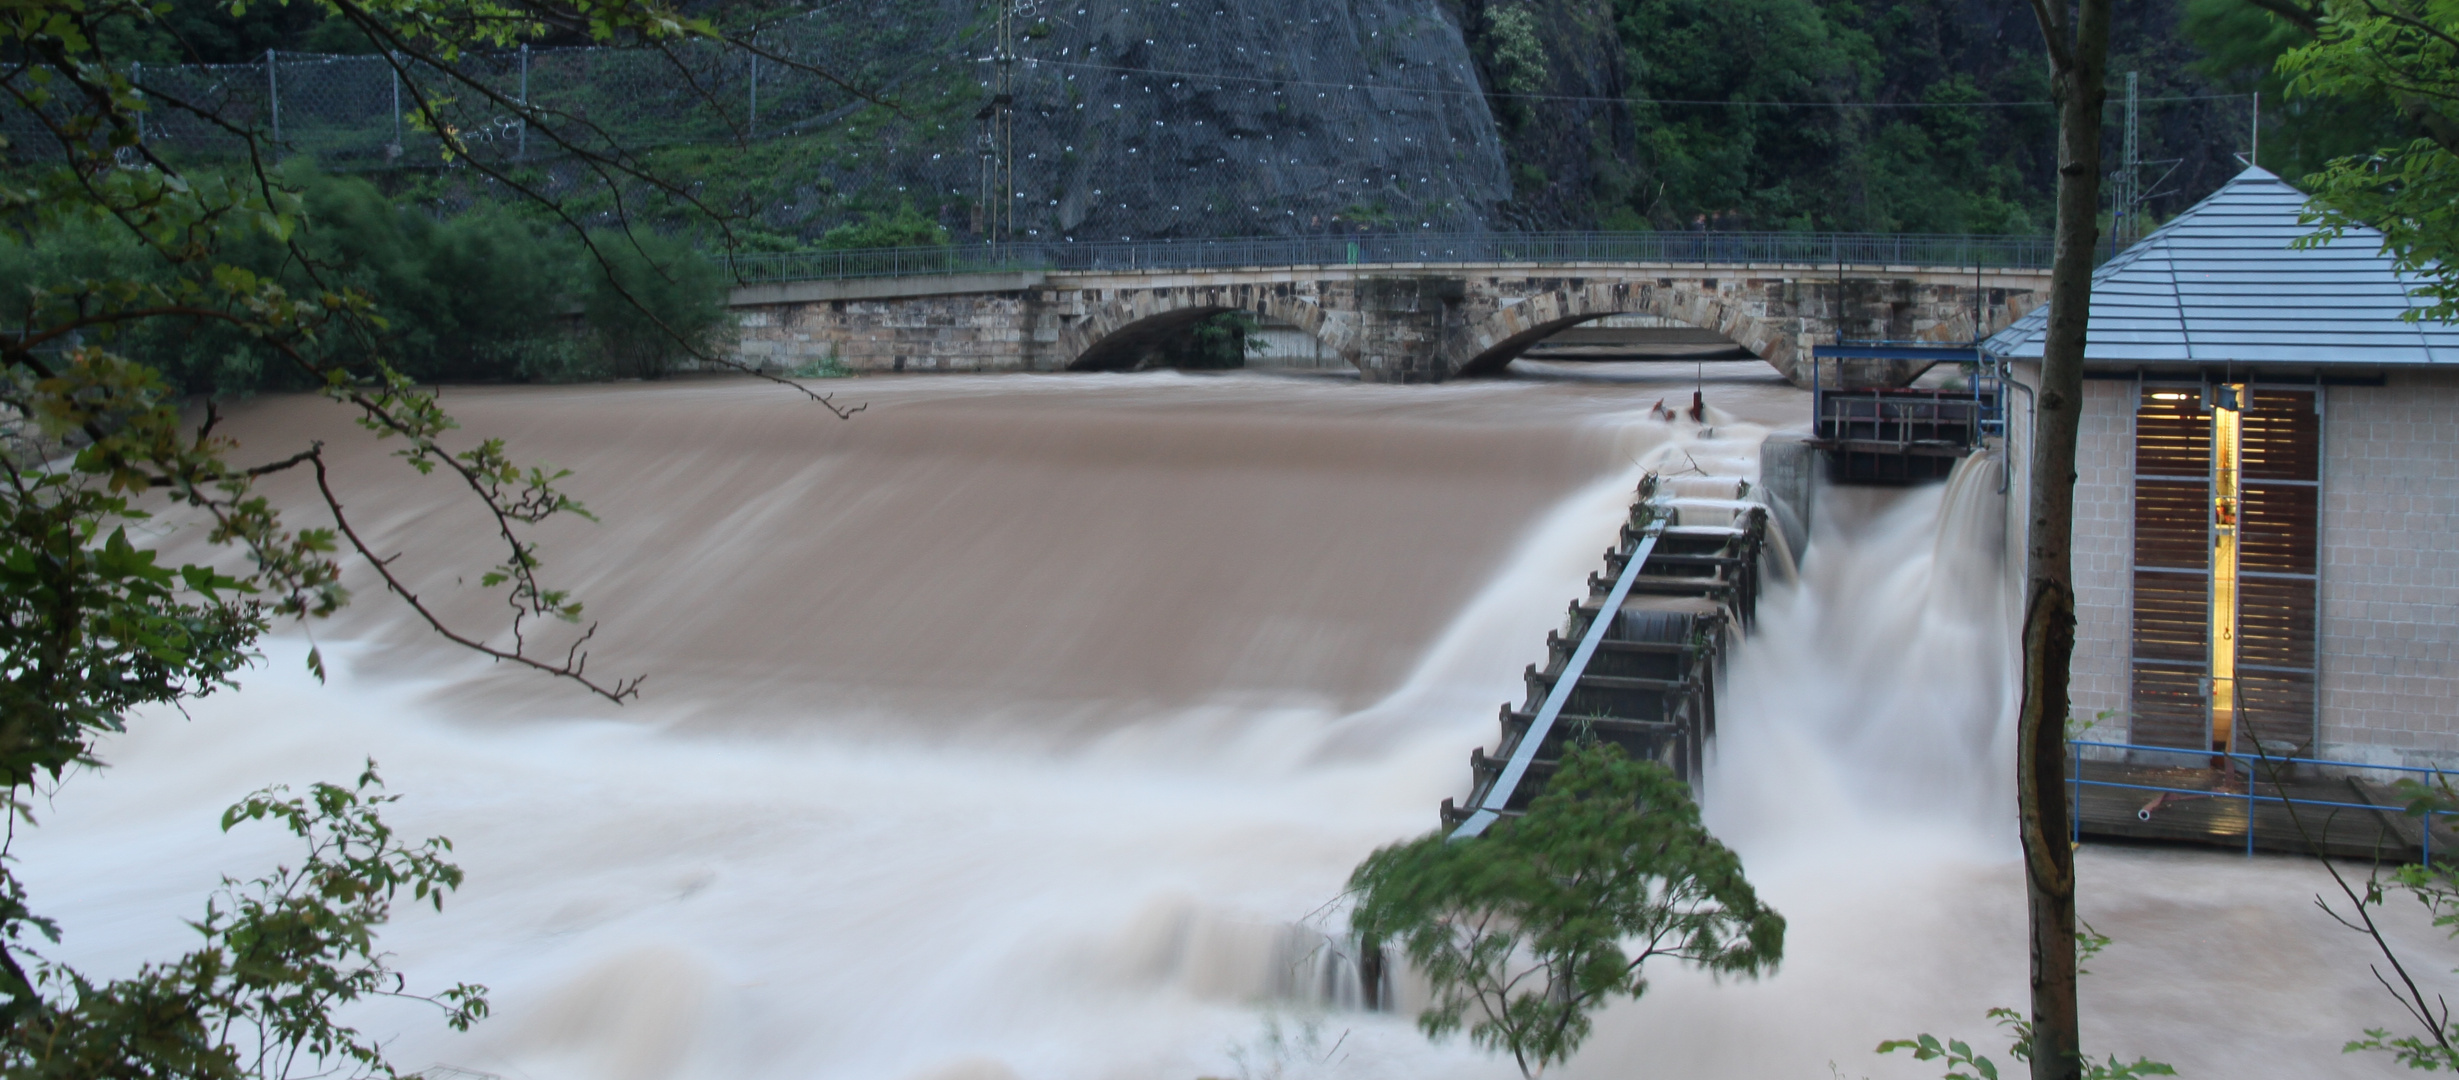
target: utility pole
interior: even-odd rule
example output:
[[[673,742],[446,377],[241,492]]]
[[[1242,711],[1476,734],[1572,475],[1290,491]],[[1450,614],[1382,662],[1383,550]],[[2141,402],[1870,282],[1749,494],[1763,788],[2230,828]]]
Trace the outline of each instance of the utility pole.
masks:
[[[2140,237],[2142,232],[2139,217],[2143,200],[2140,179],[2139,106],[2139,72],[2131,71],[2127,75],[2121,167],[2113,179],[2112,190],[2115,218],[2113,233],[2114,248],[2120,250]]]
[[[268,48],[265,54],[271,141],[277,144],[281,141],[281,132],[278,87],[278,76],[275,50]]]
[[[1013,103],[1015,54],[1014,41],[1014,0],[1002,0],[996,27],[990,100],[976,116],[984,122],[980,147],[982,165],[980,203],[981,233],[986,244],[997,245],[1011,236],[1014,224],[1013,165],[1012,150],[1014,120]]]
[[[521,116],[517,130],[516,159],[526,160],[526,138],[528,122],[529,73],[530,46],[525,41],[519,48],[519,101]]]

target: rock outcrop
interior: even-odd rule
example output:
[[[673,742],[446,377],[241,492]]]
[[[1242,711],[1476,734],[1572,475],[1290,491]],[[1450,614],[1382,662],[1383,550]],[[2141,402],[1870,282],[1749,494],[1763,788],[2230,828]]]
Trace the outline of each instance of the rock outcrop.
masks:
[[[1087,0],[1035,6],[1020,18],[1012,80],[1014,233],[1020,239],[1099,241],[1396,231],[1483,231],[1511,193],[1503,145],[1460,25],[1440,0]],[[869,166],[824,178],[833,190],[912,197],[963,238],[977,228],[984,118],[905,127],[901,145],[880,147]],[[994,48],[978,20],[953,54],[927,60],[949,70],[967,70],[985,107],[994,95]]]

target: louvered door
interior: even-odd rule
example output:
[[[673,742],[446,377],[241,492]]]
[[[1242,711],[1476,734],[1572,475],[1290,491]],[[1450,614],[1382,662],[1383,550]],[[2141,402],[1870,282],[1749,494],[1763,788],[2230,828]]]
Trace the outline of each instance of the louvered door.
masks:
[[[2139,400],[2135,437],[2135,474],[2131,741],[2143,745],[2198,748],[2208,745],[2209,551],[2211,423],[2201,407],[2202,390],[2199,386],[2146,386]]]
[[[2251,386],[2239,416],[2235,611],[2213,612],[2213,415],[2204,408],[2211,395],[2201,385],[2163,386],[2145,385],[2136,415],[2131,742],[2196,749],[2211,747],[2212,648],[2233,649],[2235,704],[2230,748],[2242,752],[2260,748],[2275,755],[2306,754],[2314,747],[2317,715],[2317,573],[2321,417],[2315,388]]]
[[[2263,751],[2276,755],[2301,755],[2311,751],[2316,732],[2317,550],[2321,418],[2315,390],[2256,386],[2241,421],[2242,519],[2239,548],[2239,608],[2237,620],[2237,712],[2240,719],[2236,750],[2253,751],[2248,735],[2260,740]]]

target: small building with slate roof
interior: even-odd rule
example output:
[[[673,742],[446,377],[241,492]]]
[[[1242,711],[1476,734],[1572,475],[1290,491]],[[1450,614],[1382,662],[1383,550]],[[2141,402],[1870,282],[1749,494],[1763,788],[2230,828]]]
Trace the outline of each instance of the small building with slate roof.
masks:
[[[2078,716],[2106,715],[2092,737],[2151,746],[2252,750],[2384,763],[2459,763],[2459,326],[2402,317],[2422,304],[2369,229],[2303,248],[2305,196],[2274,175],[2253,167],[2095,272],[2075,506],[2074,563],[2079,622],[2071,692]],[[2033,311],[1983,344],[2026,389],[2037,385],[2047,309]],[[2009,412],[2014,461],[2030,452],[2021,392]]]

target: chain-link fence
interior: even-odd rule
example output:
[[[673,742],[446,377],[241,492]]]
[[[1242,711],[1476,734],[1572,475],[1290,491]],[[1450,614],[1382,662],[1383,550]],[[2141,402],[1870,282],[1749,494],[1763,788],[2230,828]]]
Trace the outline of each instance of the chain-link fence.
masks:
[[[983,0],[843,0],[762,28],[751,49],[701,42],[674,47],[538,49],[467,55],[455,65],[463,83],[418,63],[381,55],[269,54],[257,64],[142,66],[131,73],[153,99],[142,132],[149,146],[175,161],[232,160],[247,150],[246,132],[338,171],[531,163],[582,184],[592,180],[560,165],[578,149],[621,159],[683,143],[759,145],[799,137],[796,149],[747,155],[772,171],[744,203],[760,226],[811,241],[833,225],[910,205],[963,239],[1126,241],[1179,237],[1479,231],[1512,189],[1494,124],[1460,30],[1433,0],[1183,0],[1108,7],[1057,0],[1006,0],[1016,46],[1003,65],[995,33],[1001,5]],[[31,117],[0,111],[0,127],[21,147],[44,136]],[[896,110],[865,110],[865,94],[897,102]],[[1002,164],[995,183],[983,181],[990,159]]]
[[[807,246],[843,224],[912,211],[966,243],[1117,244],[1230,237],[1422,237],[1444,241],[1486,231],[1518,185],[1546,183],[1542,174],[1513,175],[1474,60],[1447,6],[1435,0],[1158,0],[1102,5],[1089,0],[838,0],[762,27],[744,46],[702,41],[662,47],[526,49],[463,56],[452,75],[395,56],[270,53],[255,64],[138,67],[135,82],[154,99],[143,120],[146,144],[174,161],[226,161],[249,150],[248,132],[334,171],[533,166],[558,196],[598,191],[594,214],[637,213],[646,183],[576,161],[619,162],[675,182],[771,237]],[[0,109],[0,129],[20,148],[45,136],[22,110]],[[484,183],[447,185],[460,199],[485,198]],[[660,147],[727,146],[660,157]]]
[[[751,49],[702,40],[661,47],[527,49],[462,55],[452,76],[401,55],[334,55],[267,52],[257,64],[132,65],[132,79],[149,100],[140,132],[150,148],[183,161],[212,161],[246,154],[249,133],[269,139],[279,154],[311,156],[329,170],[444,164],[454,152],[494,163],[552,159],[578,149],[617,157],[664,145],[774,137],[825,127],[875,97],[891,96],[921,73],[963,71],[972,61],[965,53],[986,14],[974,0],[839,1],[824,8],[765,26],[748,38]],[[20,147],[48,136],[37,119],[13,108],[0,116],[0,128]]]

